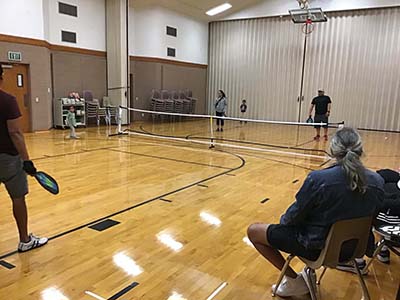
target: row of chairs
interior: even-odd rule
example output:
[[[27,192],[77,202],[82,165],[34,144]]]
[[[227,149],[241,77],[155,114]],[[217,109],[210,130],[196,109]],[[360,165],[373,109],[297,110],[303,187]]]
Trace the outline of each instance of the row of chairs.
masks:
[[[117,124],[117,107],[112,105],[109,97],[102,97],[102,105],[98,99],[94,99],[91,91],[84,91],[84,96],[86,100],[85,104],[86,106],[86,124],[89,124],[89,119],[95,119],[97,125],[99,127],[102,117],[107,125],[111,125],[113,118]]]
[[[195,113],[197,99],[193,97],[193,94],[191,90],[182,90],[178,91],[174,90],[171,91],[167,90],[161,90],[153,89],[151,97],[150,110],[154,111],[174,113],[178,113],[191,114]]]

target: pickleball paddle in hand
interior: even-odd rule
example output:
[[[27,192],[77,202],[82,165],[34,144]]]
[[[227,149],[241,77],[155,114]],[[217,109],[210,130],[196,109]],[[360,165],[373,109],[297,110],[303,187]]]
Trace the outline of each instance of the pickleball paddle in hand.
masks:
[[[32,161],[28,160],[23,162],[23,168],[25,172],[29,175],[33,176],[42,187],[49,192],[55,195],[59,193],[59,187],[57,181],[52,177],[46,173],[41,171],[37,171]]]

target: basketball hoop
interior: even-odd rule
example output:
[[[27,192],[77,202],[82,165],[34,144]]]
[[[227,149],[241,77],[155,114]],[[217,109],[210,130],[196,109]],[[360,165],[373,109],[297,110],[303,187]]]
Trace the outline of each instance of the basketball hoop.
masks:
[[[314,25],[311,19],[309,17],[303,25],[302,28],[303,33],[307,35],[311,34],[314,30]]]

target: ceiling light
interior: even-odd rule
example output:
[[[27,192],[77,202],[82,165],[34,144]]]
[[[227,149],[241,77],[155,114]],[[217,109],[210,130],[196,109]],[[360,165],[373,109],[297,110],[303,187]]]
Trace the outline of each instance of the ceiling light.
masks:
[[[232,6],[230,3],[225,3],[223,4],[218,6],[214,8],[213,8],[206,12],[207,15],[212,16],[219,14],[233,7]]]

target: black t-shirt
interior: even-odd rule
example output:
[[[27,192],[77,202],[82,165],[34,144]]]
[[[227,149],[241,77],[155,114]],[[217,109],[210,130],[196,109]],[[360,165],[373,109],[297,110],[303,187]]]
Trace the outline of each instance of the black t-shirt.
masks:
[[[247,110],[247,104],[241,104],[240,109],[242,113],[246,112]]]
[[[328,111],[328,104],[331,103],[331,100],[329,96],[325,96],[325,95],[323,96],[319,96],[315,97],[312,101],[312,104],[316,106],[315,107],[316,115],[325,115]]]
[[[8,132],[7,121],[19,118],[21,115],[16,99],[11,95],[8,94],[1,90],[0,91],[0,153],[4,153],[12,155],[17,155],[18,153],[10,137]]]

